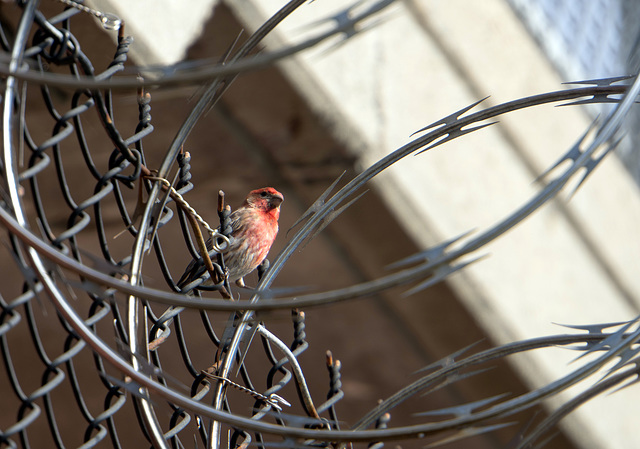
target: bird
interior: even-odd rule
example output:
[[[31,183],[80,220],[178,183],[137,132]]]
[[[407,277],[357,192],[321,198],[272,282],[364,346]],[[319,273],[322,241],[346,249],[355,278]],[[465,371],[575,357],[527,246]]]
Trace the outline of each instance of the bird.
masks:
[[[222,253],[226,270],[227,279],[240,287],[245,287],[243,278],[255,270],[265,260],[270,249],[276,238],[279,229],[278,222],[280,214],[280,206],[284,199],[284,195],[272,187],[264,187],[250,192],[241,206],[232,212],[229,217],[231,231],[228,244]],[[207,273],[203,260],[201,258],[192,260],[177,283],[178,287],[182,288]],[[211,259],[218,254],[212,247],[211,238],[206,243]],[[212,285],[210,278],[203,285]]]

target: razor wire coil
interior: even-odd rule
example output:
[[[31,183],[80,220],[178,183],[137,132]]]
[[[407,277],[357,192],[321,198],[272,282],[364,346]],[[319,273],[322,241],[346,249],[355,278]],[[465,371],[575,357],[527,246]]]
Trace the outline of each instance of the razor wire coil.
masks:
[[[127,137],[128,123],[119,124],[109,91],[79,89],[71,95],[66,105],[62,104],[47,85],[40,87],[40,100],[51,119],[50,136],[41,138],[43,123],[36,130],[29,121],[26,98],[39,89],[22,82],[23,93],[15,92],[16,111],[5,131],[18,135],[25,149],[24,164],[17,174],[18,183],[29,186],[23,190],[21,204],[33,206],[35,219],[30,223],[50,245],[80,262],[98,266],[113,276],[125,277],[132,255],[116,256],[104,222],[105,211],[117,210],[123,227],[134,239],[138,232],[127,194],[130,190],[150,188],[150,183],[141,175],[146,156],[142,140],[153,132],[150,95],[140,94],[138,100],[138,122],[133,133]],[[40,298],[44,293],[41,283],[23,255],[25,250],[14,235],[9,235],[12,252],[24,278],[23,292],[9,301],[0,296],[0,341],[5,370],[10,384],[19,403],[16,422],[10,425],[0,423],[0,445],[10,447],[30,447],[29,434],[36,420],[46,419],[51,437],[57,447],[68,447],[69,429],[60,430],[57,391],[64,385],[68,387],[84,422],[81,447],[88,448],[109,442],[114,447],[128,447],[119,435],[117,420],[127,404],[134,403],[142,434],[151,439],[141,416],[142,411],[133,399],[137,393],[127,390],[126,382],[110,372],[100,354],[93,352],[94,388],[102,388],[102,402],[86,398],[86,369],[77,370],[78,355],[90,351],[85,342],[60,315],[57,332],[66,335],[61,353],[52,352],[43,341],[39,331]],[[75,76],[90,76],[97,80],[107,80],[123,69],[132,39],[123,35],[119,37],[113,57],[105,70],[98,73],[69,27],[78,10],[69,8],[48,20],[40,11],[35,10],[32,17],[32,41],[23,50],[24,69],[45,73],[55,67],[63,69]],[[129,338],[121,302],[116,291],[93,288],[80,280],[72,281],[56,266],[48,264],[48,274],[67,295],[67,301],[84,301],[77,292],[84,292],[88,300],[84,324],[97,334],[100,327],[111,328],[113,344],[125,347]],[[178,357],[191,377],[190,397],[198,402],[211,392],[211,382],[201,373],[205,367],[192,364],[190,349],[179,312],[161,317],[150,303],[144,301],[145,315],[151,326],[150,335],[161,329],[169,329],[163,324],[169,319],[177,344]],[[23,321],[27,323],[32,342],[42,366],[41,384],[33,390],[22,385],[21,375],[13,364],[14,344],[11,331]],[[163,430],[166,441],[174,447],[183,447],[184,430],[194,426],[194,416],[179,406],[168,404],[171,412]],[[279,391],[292,379],[283,361],[275,357],[267,341],[262,343],[274,367],[269,373],[269,395]],[[96,114],[105,130],[104,142],[114,147],[109,154],[94,151],[95,144],[87,139],[84,129],[89,114]],[[83,160],[85,172],[94,180],[90,190],[81,192],[68,181],[78,173],[66,169],[68,157]],[[179,196],[192,189],[189,153],[182,152],[177,156],[178,174],[175,191]],[[151,359],[141,363],[143,370],[167,387],[175,386],[163,371],[160,351],[150,351]],[[176,286],[163,255],[162,238],[156,234],[153,240],[154,253],[169,287],[176,292],[185,291]],[[199,311],[203,332],[213,347],[223,349],[208,312]],[[186,245],[194,257],[198,257],[183,211],[179,209],[178,215]],[[56,183],[62,202],[53,207],[43,195],[43,189],[50,189],[52,181]],[[102,260],[85,249],[79,240],[94,234]],[[165,203],[158,217],[158,229],[175,218],[173,211]],[[3,26],[0,33],[0,42],[5,52],[12,53],[13,49]],[[195,416],[196,426],[205,446],[208,437],[202,418]],[[246,367],[242,365],[240,373],[246,388],[255,390]],[[264,416],[272,416],[274,412],[264,413],[264,400],[256,400],[254,410]],[[251,439],[248,433],[236,429],[232,441]],[[298,332],[298,354],[304,349]],[[62,219],[57,217],[63,208],[67,211]],[[196,282],[187,287],[187,291],[200,285]],[[298,317],[297,328],[304,327]],[[232,410],[226,401],[225,410]]]
[[[308,349],[304,312],[294,308],[291,317],[293,328],[286,345],[240,306],[230,315],[206,310],[200,291],[223,289],[223,282],[210,288],[204,285],[208,274],[186,285],[178,285],[164,254],[167,236],[158,231],[177,217],[184,246],[195,260],[200,255],[188,221],[195,213],[177,203],[192,188],[189,151],[178,151],[165,166],[176,165],[174,181],[157,176],[148,168],[143,140],[153,132],[151,97],[140,88],[137,98],[137,120],[121,120],[110,91],[79,87],[70,96],[61,98],[54,85],[20,82],[20,73],[68,71],[74,78],[107,81],[123,70],[132,40],[120,32],[114,53],[105,70],[97,73],[69,26],[80,11],[73,7],[47,19],[37,8],[37,0],[20,2],[24,11],[15,40],[1,24],[0,43],[16,72],[4,81],[4,111],[3,133],[20,141],[4,147],[2,198],[2,213],[9,212],[18,225],[8,232],[9,248],[24,287],[18,294],[5,287],[0,296],[0,350],[4,364],[3,377],[12,390],[17,419],[10,423],[0,423],[0,447],[31,447],[44,422],[56,447],[129,446],[125,431],[135,427],[139,436],[159,447],[190,447],[195,443],[210,447],[220,440],[211,409],[197,409],[220,392],[219,410],[231,424],[241,408],[250,403],[251,421],[276,423],[283,430],[284,446],[327,446],[330,436],[315,440],[323,432],[335,432],[336,441],[350,441],[343,431],[334,405],[343,398],[340,362],[327,352],[327,394],[324,402],[314,405],[296,359]],[[311,210],[301,242],[340,213],[363,184],[401,157],[436,146],[487,126],[486,120],[513,110],[558,101],[626,103],[618,98],[628,89],[637,92],[637,81],[632,85],[615,85],[626,78],[599,80],[592,87],[534,96],[467,115],[476,103],[424,129],[426,133],[361,173],[330,199],[326,198],[333,185]],[[123,252],[114,244],[106,223],[115,216],[126,238],[140,242],[155,258],[167,289],[203,304],[187,324],[182,307],[157,304],[157,292],[137,280],[139,299],[127,294],[121,283],[97,285],[79,271],[45,257],[39,259],[36,243],[26,244],[32,234],[58,254],[70,257],[82,267],[93,267],[119,281],[129,281],[138,275],[130,267],[142,261],[138,253]],[[563,175],[553,179],[539,197],[499,225],[453,250],[448,249],[455,239],[409,259],[413,272],[394,274],[385,279],[392,286],[420,279],[417,290],[466,266],[454,262],[509,229],[551,197],[566,181]],[[441,378],[428,376],[382,403],[351,429],[355,438],[377,448],[396,434],[424,436],[423,430],[389,428],[389,409],[409,395],[440,381],[453,382],[467,375],[447,372],[453,365],[476,364],[473,358],[457,361],[454,355],[441,368]],[[598,159],[580,145],[566,153],[574,171],[584,166],[588,175],[612,147],[620,116],[609,122],[610,135],[601,139],[607,150]],[[264,433],[242,421],[245,426],[226,424],[230,447],[273,444],[269,426]],[[25,371],[18,366],[16,354],[21,348],[15,337],[23,324],[38,362]],[[604,334],[605,325],[596,332],[589,329],[589,338],[613,339],[620,351],[632,351],[639,331]],[[286,390],[295,386],[300,394],[295,408],[309,419],[282,411]],[[199,341],[205,341],[212,355],[204,364],[190,335],[197,320]],[[243,362],[248,349],[260,346],[265,364],[257,369]],[[89,139],[84,127],[92,123],[93,116],[105,131],[98,143]],[[80,424],[64,425],[66,399],[71,397]],[[235,360],[239,383],[215,375],[222,364],[229,369]],[[48,116],[46,123],[29,121],[35,99]],[[229,210],[219,210],[220,236],[228,235]],[[78,162],[91,181],[79,186],[76,179]],[[68,308],[83,316],[81,324],[69,318]],[[378,433],[357,435],[366,426]],[[141,209],[152,210],[143,223]],[[221,91],[227,79],[211,86]],[[509,399],[501,404],[509,417]],[[477,359],[497,357],[488,351]],[[473,421],[475,415],[470,412],[461,417]],[[149,201],[153,191],[164,193]],[[333,291],[322,299],[331,303]],[[359,291],[373,291],[366,283]],[[513,409],[523,406],[513,399]],[[48,333],[54,327],[56,339]],[[137,330],[135,320],[144,324]]]

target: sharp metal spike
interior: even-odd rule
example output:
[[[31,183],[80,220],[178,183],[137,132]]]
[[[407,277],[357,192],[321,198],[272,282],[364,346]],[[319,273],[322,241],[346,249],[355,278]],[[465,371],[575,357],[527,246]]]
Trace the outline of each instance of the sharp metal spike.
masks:
[[[618,372],[623,368],[630,365],[634,365],[638,366],[640,362],[638,355],[640,352],[640,347],[632,348],[634,347],[630,347],[620,353],[618,357],[618,360],[615,365],[608,369],[606,373],[596,383],[600,382],[614,374]]]
[[[608,86],[621,81],[627,80],[633,78],[630,74],[625,76],[609,77],[610,78],[593,79],[578,81],[565,82],[561,84],[568,85],[589,85],[604,86]]]
[[[584,330],[591,334],[603,334],[605,329],[627,325],[633,322],[633,321],[627,321],[607,323],[594,324],[582,325],[574,325],[558,323],[551,323],[559,326],[571,329]]]
[[[494,367],[486,367],[488,368],[483,368],[461,374],[457,372],[446,374],[443,379],[435,379],[430,383],[425,385],[421,394],[419,395],[422,397],[437,391],[443,388],[465,379],[490,371],[494,369]]]
[[[333,182],[320,196],[302,215],[287,231],[286,235],[294,228],[303,221],[310,216],[314,214],[324,206],[326,199],[346,173],[344,170]]]
[[[111,383],[118,386],[127,391],[133,395],[146,400],[150,400],[150,398],[147,394],[143,392],[144,390],[141,385],[131,380],[127,381],[122,380],[114,377],[110,375],[105,372],[99,374],[105,379]]]
[[[331,212],[322,220],[314,230],[307,235],[304,242],[300,247],[300,249],[304,249],[309,242],[314,238],[342,213],[368,192],[368,190],[363,192],[342,206],[338,209]]]
[[[626,381],[626,382],[612,390],[607,394],[611,395],[614,394],[622,390],[635,385],[640,382],[640,376],[638,376],[638,370],[636,366],[635,373],[631,374],[630,372],[630,377],[635,375],[635,378],[631,378]]]
[[[475,231],[473,229],[468,231],[441,243],[435,246],[390,264],[385,267],[387,269],[394,269],[414,264],[418,262],[424,262],[435,259],[443,255],[446,249],[447,249],[456,242],[466,237]]]
[[[570,160],[574,162],[582,155],[582,146],[588,137],[593,131],[597,126],[598,121],[597,119],[592,122],[588,128],[570,149],[555,162],[552,166],[548,168],[535,179],[534,182],[538,182],[556,168],[566,161]]]
[[[577,100],[564,103],[557,105],[557,107],[573,106],[591,104],[598,104],[619,103],[620,99],[614,98],[607,94],[597,94],[589,98],[581,100]]]
[[[425,448],[433,448],[442,446],[457,441],[474,436],[486,433],[504,428],[517,424],[516,422],[511,422],[507,423],[504,423],[487,426],[479,427],[472,427],[463,429],[454,434],[432,443],[425,446]]]
[[[443,125],[451,124],[455,122],[464,114],[489,98],[489,96],[487,96],[466,107],[459,110],[442,119],[427,126],[412,133],[411,136],[427,130],[438,126]]]
[[[415,156],[419,155],[427,151],[445,143],[454,139],[478,130],[485,128],[499,122],[497,121],[487,123],[478,125],[467,129],[463,129],[459,128],[448,133],[446,137],[437,141],[423,149],[415,153]]]
[[[619,330],[611,334],[604,339],[594,345],[586,350],[580,355],[569,363],[573,363],[589,354],[593,353],[597,351],[602,351],[607,350],[611,347],[615,346],[622,342],[625,338],[629,338],[625,334],[631,327],[633,325],[638,322],[638,319],[636,318],[620,328]],[[636,330],[634,333],[640,332],[640,330]]]
[[[584,165],[585,171],[580,180],[575,186],[569,194],[567,198],[567,201],[571,199],[582,185],[586,179],[594,170],[597,167],[604,157],[608,155],[610,151],[614,149],[618,144],[620,140],[619,140],[614,144],[608,145],[604,151],[598,158],[594,159],[589,159]]]
[[[352,24],[351,15],[352,11],[364,2],[366,0],[360,0],[356,2],[339,11],[332,15],[307,24],[304,26],[304,30],[306,31],[316,26],[328,23],[333,22],[339,27],[340,25],[347,26]],[[355,35],[355,29],[354,32]]]
[[[376,20],[358,29],[355,28],[355,24],[353,24],[347,32],[343,34],[343,37],[336,43],[331,46],[321,53],[323,56],[329,53],[336,51],[350,41],[354,37],[362,34],[379,26],[389,20],[392,17],[384,17]]]
[[[482,342],[484,340],[480,340],[469,345],[429,365],[416,371],[415,373],[419,373],[431,370],[435,370],[449,366],[455,362],[457,358]]]
[[[479,409],[495,403],[509,395],[508,393],[503,393],[498,395],[464,404],[425,412],[416,413],[415,416],[440,416],[449,415],[457,417],[463,417],[470,416],[475,411]]]
[[[458,271],[475,262],[486,257],[486,255],[482,255],[463,263],[453,266],[441,266],[437,268],[431,277],[405,292],[401,295],[404,297],[410,296],[435,284],[443,280],[454,272]]]

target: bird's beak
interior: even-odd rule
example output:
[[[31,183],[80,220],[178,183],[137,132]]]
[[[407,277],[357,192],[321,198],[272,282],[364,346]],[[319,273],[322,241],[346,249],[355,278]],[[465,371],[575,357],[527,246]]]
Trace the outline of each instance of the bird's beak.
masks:
[[[283,195],[279,194],[275,194],[271,197],[270,202],[273,206],[274,207],[279,207],[280,205],[284,200],[284,199]]]

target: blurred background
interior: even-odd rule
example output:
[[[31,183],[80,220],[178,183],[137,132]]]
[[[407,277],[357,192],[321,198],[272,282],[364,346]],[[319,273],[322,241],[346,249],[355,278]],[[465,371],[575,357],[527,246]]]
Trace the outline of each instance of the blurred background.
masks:
[[[341,173],[348,179],[411,140],[412,133],[488,96],[479,108],[569,87],[561,83],[631,74],[637,69],[633,52],[637,39],[640,8],[634,1],[406,0],[394,4],[365,23],[351,39],[349,31],[270,67],[243,73],[195,126],[184,147],[190,154],[193,189],[184,197],[206,220],[217,226],[216,195],[221,188],[234,209],[252,189],[271,185],[284,194],[279,236],[270,254],[272,261],[288,240],[287,230]],[[346,428],[377,403],[416,378],[416,371],[474,343],[477,350],[518,340],[567,332],[557,324],[579,325],[630,320],[638,315],[640,296],[637,256],[640,252],[637,142],[633,120],[616,156],[608,157],[573,196],[571,186],[522,224],[478,252],[485,257],[428,289],[406,296],[406,286],[358,300],[305,310],[308,349],[300,359],[314,396],[326,397],[325,351],[341,361],[344,398],[336,408]],[[401,161],[369,183],[367,193],[292,258],[274,283],[274,288],[303,287],[322,291],[384,276],[392,263],[467,232],[488,229],[527,201],[545,182],[538,177],[575,143],[596,116],[608,113],[606,105],[556,107],[545,105],[501,116],[497,124]],[[241,41],[283,6],[279,0],[195,0],[190,2],[93,0],[89,6],[124,19],[126,34],[134,37],[125,73],[135,73],[134,66],[166,66],[186,61],[218,62],[239,37]],[[559,348],[519,355],[490,370],[392,411],[390,426],[423,422],[414,414],[507,393],[514,396],[552,381],[570,370],[574,352]],[[632,419],[637,416],[640,393],[634,388],[597,398],[567,417],[545,448],[633,448],[638,439]],[[34,331],[53,357],[69,344],[51,305],[44,299],[31,311],[39,325],[36,331],[24,321],[3,336],[3,343],[19,372],[21,388],[30,395],[53,373],[43,369],[32,343]],[[169,145],[202,90],[200,85],[150,90],[153,132],[144,139],[146,166],[159,166]],[[269,51],[293,44],[332,27],[376,3],[317,0],[299,8],[270,35],[262,49]],[[71,30],[99,73],[111,62],[117,33],[104,30],[90,14],[78,14]],[[64,402],[74,393],[64,384],[51,395],[61,432],[70,438],[69,448],[82,445],[84,435],[72,432],[84,413],[74,401]],[[176,280],[191,259],[174,220],[158,230],[169,269]],[[42,177],[39,186],[49,223],[59,231],[67,228],[70,213],[56,189],[54,173]],[[189,310],[183,316],[194,365],[203,370],[213,364],[215,351],[196,324],[201,318]],[[33,141],[44,142],[56,124],[33,88],[25,98],[29,128]],[[11,386],[11,371],[0,370],[1,409],[0,428],[6,430],[24,417]],[[82,200],[95,184],[78,153],[61,154],[72,189]],[[115,92],[113,104],[117,126],[133,134],[139,116],[134,92]],[[97,165],[105,166],[113,149],[97,119],[86,119],[83,130]],[[509,428],[450,444],[452,448],[507,448],[517,429]],[[16,298],[24,287],[14,261],[6,250],[1,265],[3,298]],[[147,444],[130,409],[115,418],[123,446]],[[185,376],[177,346],[169,341],[157,351],[163,355],[163,368],[179,381]],[[42,414],[29,426],[30,447],[49,447],[54,443]],[[260,317],[277,336],[291,334],[289,313],[274,312]],[[118,208],[103,206],[102,220],[110,240],[124,229]],[[166,290],[161,269],[151,256],[143,268],[143,284]],[[3,27],[15,30],[22,10],[12,2],[0,4]],[[92,378],[92,353],[86,348],[74,359],[78,377]],[[129,253],[134,239],[128,233],[110,242],[117,261]],[[93,255],[101,251],[94,235],[79,236],[79,245]],[[51,0],[38,6],[45,18],[60,13],[66,6]],[[94,390],[95,375],[82,392],[98,404],[105,392]],[[71,100],[68,90],[51,88],[51,96],[62,104]],[[212,316],[213,326],[225,326],[227,313]],[[36,207],[26,194],[25,209],[29,218]],[[424,447],[423,441],[398,442],[403,447]],[[74,304],[80,312],[89,308],[80,297]],[[260,354],[250,356],[247,363],[261,364]],[[133,205],[136,190],[123,193]],[[246,283],[256,285],[255,273]]]

